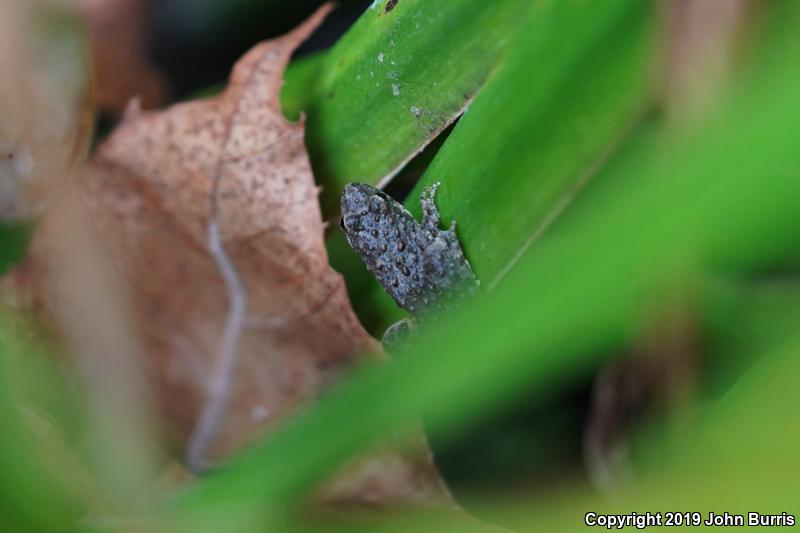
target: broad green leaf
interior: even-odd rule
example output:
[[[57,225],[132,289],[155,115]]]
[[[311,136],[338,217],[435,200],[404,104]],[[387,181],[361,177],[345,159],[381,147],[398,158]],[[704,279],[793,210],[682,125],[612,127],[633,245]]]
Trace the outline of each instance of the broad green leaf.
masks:
[[[458,116],[500,60],[511,41],[519,22],[536,2],[528,0],[436,0],[401,0],[389,11],[387,2],[376,1],[326,55],[304,110],[307,114],[307,141],[317,180],[324,186],[323,205],[327,214],[337,213],[339,194],[347,182],[378,183],[397,171]]]
[[[418,217],[418,199],[423,187],[441,181],[437,202],[446,224],[456,219],[461,244],[484,287],[490,287],[531,243],[543,234],[652,104],[651,87],[657,35],[653,5],[647,2],[615,1],[599,3],[576,1],[538,3],[504,65],[482,91],[456,127],[418,185],[404,203]],[[367,270],[348,268],[347,252],[332,253],[333,266],[344,272],[363,320],[384,327],[399,316],[395,305],[375,283],[361,281]]]
[[[440,181],[442,185],[438,199],[444,218],[456,220],[462,244],[480,278],[490,285],[516,255],[540,235],[615,148],[652,103],[651,88],[657,36],[653,5],[647,2],[612,1],[606,2],[545,2],[538,5],[502,69],[476,99],[405,204],[419,214],[418,198],[422,188]]]
[[[324,64],[326,59],[325,53],[319,53],[300,58],[291,62],[284,75],[284,85],[281,92],[281,107],[285,115],[289,120],[296,121],[308,106],[312,95],[310,90],[315,84],[321,68]]]

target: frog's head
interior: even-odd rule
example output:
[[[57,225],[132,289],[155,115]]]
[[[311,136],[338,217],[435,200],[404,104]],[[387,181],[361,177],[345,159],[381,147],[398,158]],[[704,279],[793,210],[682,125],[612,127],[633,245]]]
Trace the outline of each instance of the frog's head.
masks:
[[[369,185],[353,183],[346,185],[341,198],[341,208],[342,216],[340,225],[347,235],[361,231],[364,227],[364,217],[371,213],[375,217],[379,219],[387,210],[387,199],[385,193]]]

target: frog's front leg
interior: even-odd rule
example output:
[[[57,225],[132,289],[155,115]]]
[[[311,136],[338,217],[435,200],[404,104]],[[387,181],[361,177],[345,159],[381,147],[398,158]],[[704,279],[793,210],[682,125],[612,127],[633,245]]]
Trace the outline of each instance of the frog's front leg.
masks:
[[[409,340],[416,330],[417,326],[413,319],[407,318],[399,321],[388,327],[384,333],[382,338],[382,342],[384,349],[387,353],[394,353],[406,346]]]
[[[424,189],[420,197],[420,204],[423,217],[421,225],[423,230],[434,231],[439,229],[440,219],[440,214],[435,204],[435,195],[441,183],[438,182]]]

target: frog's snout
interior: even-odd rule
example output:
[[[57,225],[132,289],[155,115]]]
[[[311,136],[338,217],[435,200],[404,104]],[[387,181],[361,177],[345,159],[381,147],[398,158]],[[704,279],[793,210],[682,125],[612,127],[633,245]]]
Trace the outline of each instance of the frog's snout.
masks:
[[[348,184],[344,189],[341,200],[341,210],[343,219],[350,215],[354,214],[360,210],[359,207],[363,207],[364,203],[363,193],[361,193],[357,187],[352,184]]]
[[[341,200],[341,208],[342,216],[345,220],[350,216],[358,216],[366,214],[368,210],[368,201],[369,197],[376,193],[376,189],[364,184],[354,184],[352,183],[345,186]]]

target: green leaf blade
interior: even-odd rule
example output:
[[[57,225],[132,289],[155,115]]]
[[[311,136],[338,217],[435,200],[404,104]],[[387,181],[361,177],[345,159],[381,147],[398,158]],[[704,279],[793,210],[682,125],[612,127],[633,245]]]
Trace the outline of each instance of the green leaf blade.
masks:
[[[327,213],[337,212],[339,194],[347,182],[379,183],[397,171],[456,118],[503,57],[524,14],[531,9],[529,0],[500,0],[493,2],[478,0],[403,0],[387,13],[381,2],[376,2],[326,56],[307,106],[307,140],[317,178],[326,188],[323,192],[323,205]]]

